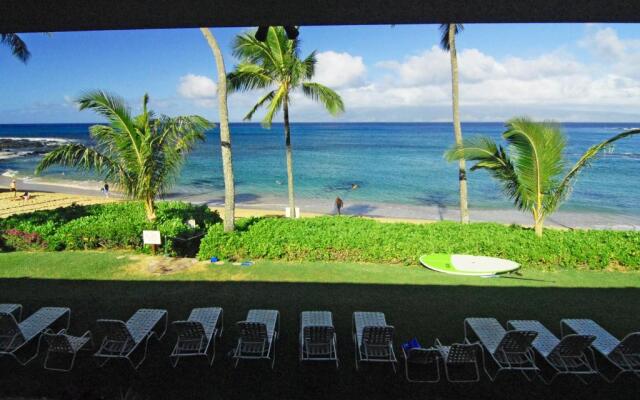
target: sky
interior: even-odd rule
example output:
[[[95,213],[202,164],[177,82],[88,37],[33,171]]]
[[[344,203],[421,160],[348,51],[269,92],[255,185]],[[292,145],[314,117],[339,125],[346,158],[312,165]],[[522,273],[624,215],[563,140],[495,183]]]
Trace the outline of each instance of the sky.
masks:
[[[463,121],[504,121],[515,116],[527,116],[537,119],[551,119],[561,122],[640,122],[640,24],[467,24],[457,40],[460,76],[461,117]],[[122,96],[135,112],[139,110],[143,94],[148,92],[154,111],[171,116],[196,113],[217,122],[216,67],[209,47],[198,29],[173,29],[87,32],[64,32],[51,34],[22,34],[33,56],[26,65],[12,57],[7,47],[0,47],[0,123],[54,123],[95,122],[101,119],[89,111],[78,111],[74,101],[86,90],[102,89]],[[296,93],[290,112],[292,121],[351,122],[442,122],[451,120],[451,89],[449,55],[439,48],[440,33],[437,25],[300,27],[302,56],[317,50],[318,63],[314,80],[333,88],[342,96],[347,111],[333,118],[317,104]],[[230,120],[240,122],[262,92],[233,93],[229,98]],[[217,28],[212,30],[222,48],[228,72],[238,62],[231,54],[232,38],[250,28]],[[254,116],[258,122],[263,115]]]

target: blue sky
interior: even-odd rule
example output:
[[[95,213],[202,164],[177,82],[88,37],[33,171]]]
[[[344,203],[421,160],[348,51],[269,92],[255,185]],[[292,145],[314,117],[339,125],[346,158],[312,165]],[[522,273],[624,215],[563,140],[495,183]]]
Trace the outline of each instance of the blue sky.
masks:
[[[568,121],[639,121],[640,114],[640,24],[527,24],[483,25],[468,24],[458,40],[460,60],[462,117],[465,121],[497,121],[520,115]],[[215,94],[215,65],[208,47],[198,29],[54,33],[51,37],[40,34],[23,34],[33,56],[26,66],[13,58],[7,48],[0,48],[0,123],[93,122],[97,118],[89,112],[77,112],[72,100],[85,90],[103,89],[120,94],[135,107],[144,93],[149,92],[155,111],[171,115],[196,113],[217,121]],[[384,26],[301,27],[303,55],[315,49],[320,54],[317,80],[336,89],[344,98],[347,111],[338,118],[327,116],[320,107],[303,98],[295,98],[291,119],[298,121],[450,121],[450,91],[448,55],[437,48],[440,33],[437,25],[397,25]],[[230,114],[233,121],[240,121],[260,93],[244,93],[230,96]],[[247,29],[226,28],[213,30],[224,51],[228,70],[236,63],[231,54],[233,36]]]

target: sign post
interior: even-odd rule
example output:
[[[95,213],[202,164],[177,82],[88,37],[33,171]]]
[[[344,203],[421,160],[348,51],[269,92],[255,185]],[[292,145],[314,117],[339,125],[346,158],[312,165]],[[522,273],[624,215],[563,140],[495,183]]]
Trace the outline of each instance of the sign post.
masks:
[[[157,250],[157,246],[161,244],[161,236],[160,231],[154,230],[144,230],[143,233],[143,244],[146,245],[151,245],[152,247],[152,251],[153,255],[156,255]]]

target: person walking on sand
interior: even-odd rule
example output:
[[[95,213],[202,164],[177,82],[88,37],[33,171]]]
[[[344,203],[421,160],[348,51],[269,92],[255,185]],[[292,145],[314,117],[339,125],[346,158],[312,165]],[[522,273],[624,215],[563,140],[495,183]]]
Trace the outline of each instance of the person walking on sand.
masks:
[[[107,182],[105,182],[103,188],[101,190],[108,199],[109,196],[109,186]]]
[[[338,215],[341,215],[341,209],[342,209],[344,204],[342,199],[339,197],[337,197],[335,201],[335,205],[337,210]]]
[[[10,192],[13,192],[14,199],[17,195],[17,191],[16,180],[14,179],[13,178],[10,184]]]

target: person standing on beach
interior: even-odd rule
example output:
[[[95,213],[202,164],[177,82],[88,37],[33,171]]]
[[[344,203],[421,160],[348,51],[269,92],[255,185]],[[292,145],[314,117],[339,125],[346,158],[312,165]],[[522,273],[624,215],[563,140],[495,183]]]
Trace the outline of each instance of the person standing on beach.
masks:
[[[104,193],[107,198],[109,197],[109,186],[107,182],[105,182],[103,188],[101,189],[103,193]]]
[[[341,215],[341,209],[342,209],[344,204],[342,199],[339,197],[337,197],[335,201],[335,205],[337,210],[338,215]]]
[[[14,179],[13,178],[10,184],[10,192],[13,192],[14,198],[17,196],[17,191],[16,180]]]

